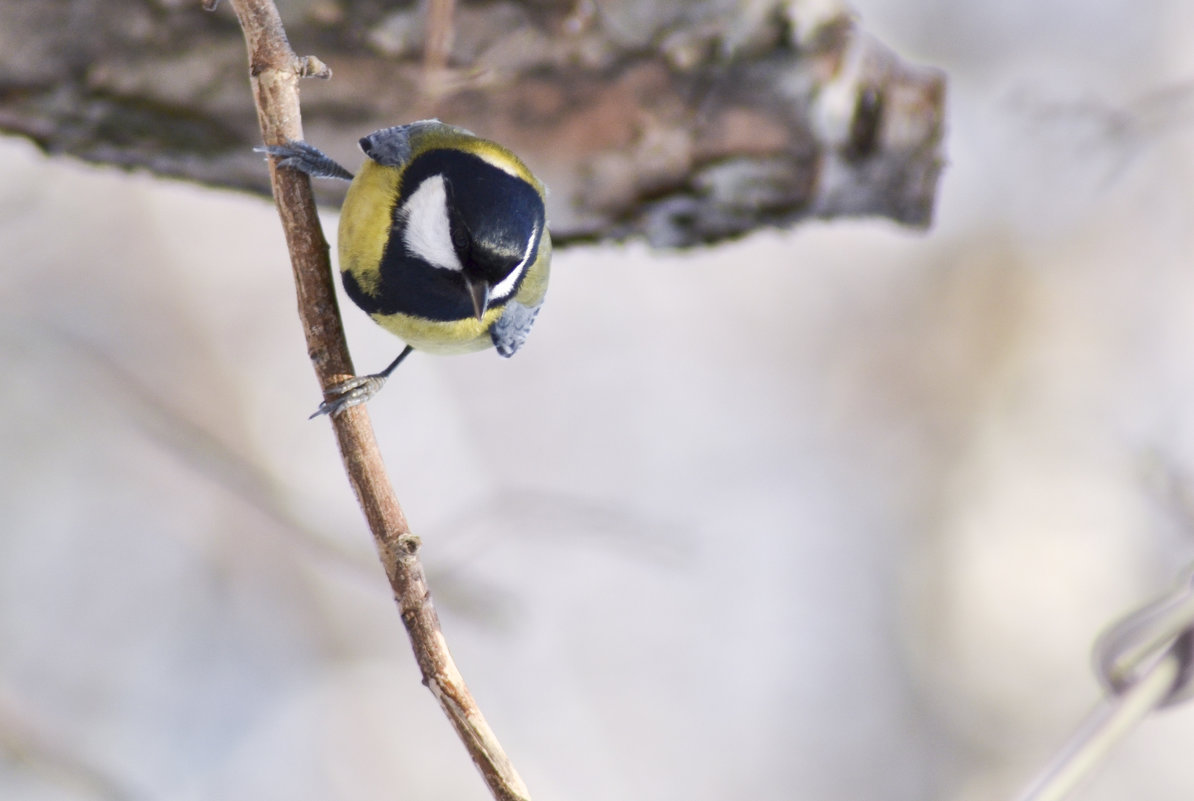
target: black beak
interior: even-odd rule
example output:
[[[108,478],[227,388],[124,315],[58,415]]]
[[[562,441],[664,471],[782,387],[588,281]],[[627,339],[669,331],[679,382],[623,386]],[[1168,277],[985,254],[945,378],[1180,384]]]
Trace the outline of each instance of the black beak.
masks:
[[[479,321],[483,318],[488,306],[489,292],[489,283],[484,281],[475,282],[465,276],[464,280],[469,294],[472,301],[475,314]]]

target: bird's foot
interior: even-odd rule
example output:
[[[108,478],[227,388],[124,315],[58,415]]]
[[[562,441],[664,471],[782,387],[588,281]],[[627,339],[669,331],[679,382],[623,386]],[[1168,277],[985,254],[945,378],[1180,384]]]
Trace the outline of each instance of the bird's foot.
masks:
[[[281,145],[270,145],[253,148],[257,152],[267,153],[278,159],[277,166],[301,171],[312,177],[352,180],[353,174],[316,148],[302,141],[291,141]]]
[[[325,391],[325,399],[316,411],[310,415],[309,420],[324,414],[333,416],[349,408],[365,403],[382,389],[388,377],[388,373],[379,373],[351,378],[333,385]]]

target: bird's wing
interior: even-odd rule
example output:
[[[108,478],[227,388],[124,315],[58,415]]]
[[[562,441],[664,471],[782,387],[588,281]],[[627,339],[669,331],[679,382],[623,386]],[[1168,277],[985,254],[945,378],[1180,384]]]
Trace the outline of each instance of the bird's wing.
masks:
[[[427,119],[379,130],[359,139],[359,146],[368,157],[383,166],[402,167],[416,154],[433,146],[447,146],[462,138],[476,138],[470,131],[443,123],[435,119]]]
[[[511,299],[506,304],[502,315],[492,326],[490,334],[497,351],[502,357],[510,357],[522,346],[529,334],[540,308],[541,304],[530,307]]]

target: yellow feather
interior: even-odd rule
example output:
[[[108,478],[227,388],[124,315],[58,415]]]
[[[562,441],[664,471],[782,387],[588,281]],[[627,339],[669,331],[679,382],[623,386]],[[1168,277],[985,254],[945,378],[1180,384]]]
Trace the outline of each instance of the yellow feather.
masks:
[[[392,211],[397,200],[400,171],[391,167],[384,167],[371,160],[366,160],[350,186],[342,207],[338,236],[340,271],[352,274],[364,292],[371,295],[376,294],[380,283],[380,263],[389,238]]]

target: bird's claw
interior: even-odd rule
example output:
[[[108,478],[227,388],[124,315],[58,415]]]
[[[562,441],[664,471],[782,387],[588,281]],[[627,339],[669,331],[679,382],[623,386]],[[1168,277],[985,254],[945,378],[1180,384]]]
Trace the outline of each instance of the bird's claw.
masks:
[[[325,393],[325,399],[316,411],[310,415],[309,420],[321,415],[334,416],[349,408],[365,403],[381,390],[388,376],[380,373],[351,378],[328,387]]]

